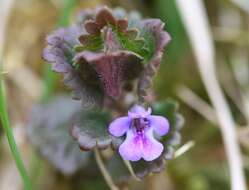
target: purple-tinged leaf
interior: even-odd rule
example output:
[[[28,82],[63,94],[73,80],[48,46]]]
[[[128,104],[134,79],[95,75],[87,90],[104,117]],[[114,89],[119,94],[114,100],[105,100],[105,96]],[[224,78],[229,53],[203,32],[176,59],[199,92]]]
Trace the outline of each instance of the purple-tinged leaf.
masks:
[[[111,143],[111,139],[108,133],[107,128],[109,120],[109,116],[108,114],[103,112],[104,111],[92,111],[82,110],[82,111],[75,114],[73,121],[73,125],[70,130],[71,134],[78,143],[80,148],[85,151],[91,150],[96,147],[103,149],[107,148]]]
[[[103,53],[93,53],[88,51],[84,51],[76,55],[75,60],[77,62],[81,62],[79,61],[83,60],[91,65],[97,73],[100,80],[107,95],[114,98],[119,96],[120,94],[121,87],[123,82],[128,79],[130,80],[135,78],[137,73],[135,73],[141,65],[140,64],[141,59],[134,54],[130,52],[120,51],[107,54]]]
[[[171,38],[169,34],[163,30],[164,24],[158,19],[146,19],[142,21],[143,29],[145,31],[146,31],[152,35],[155,41],[155,51],[152,57],[147,64],[146,67],[140,77],[138,85],[138,95],[140,96],[140,100],[143,102],[147,94],[147,89],[151,88],[151,83],[152,79],[156,73],[159,68],[163,54],[163,51],[165,47],[169,42]]]
[[[84,153],[78,148],[77,144],[70,135],[68,131],[71,125],[71,121],[73,114],[81,110],[81,106],[77,102],[66,96],[58,96],[49,102],[45,104],[36,105],[33,109],[30,118],[27,129],[29,139],[31,143],[45,159],[49,161],[50,164],[65,175],[71,175],[88,164],[90,153]]]

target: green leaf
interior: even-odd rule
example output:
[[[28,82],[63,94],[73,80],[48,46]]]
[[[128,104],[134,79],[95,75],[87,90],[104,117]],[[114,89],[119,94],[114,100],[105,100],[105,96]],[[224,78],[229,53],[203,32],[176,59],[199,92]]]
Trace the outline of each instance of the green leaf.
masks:
[[[71,129],[71,133],[73,137],[77,140],[79,145],[82,150],[91,150],[96,147],[103,149],[107,148],[111,143],[111,139],[107,131],[110,118],[110,115],[102,111],[98,110],[93,111],[87,110],[82,110],[76,114],[74,118],[73,125]]]
[[[121,45],[124,49],[135,53],[142,57],[144,59],[144,63],[145,63],[151,58],[154,53],[155,49],[155,41],[152,35],[148,32],[144,31],[140,33],[139,37],[138,37],[134,40],[130,39],[130,36],[120,32],[119,33],[116,29],[116,34],[117,38]]]
[[[175,113],[178,109],[179,105],[173,100],[166,100],[164,101],[156,102],[152,105],[153,113],[153,114],[160,115],[167,117],[167,118],[171,124],[174,120],[174,117]]]
[[[166,160],[171,159],[174,157],[174,153],[175,147],[177,147],[181,142],[181,137],[180,130],[182,127],[184,123],[184,119],[183,117],[178,111],[179,106],[177,102],[169,99],[164,101],[156,102],[152,105],[153,113],[153,114],[157,115],[161,115],[165,117],[169,120],[170,126],[170,130],[168,134],[161,139],[165,147],[163,155]]]
[[[57,96],[49,101],[48,103],[38,105],[33,108],[28,126],[28,136],[30,140],[33,145],[43,157],[50,162],[50,164],[63,173],[63,174],[68,175],[74,174],[79,169],[87,165],[89,158],[90,154],[83,152],[78,148],[77,144],[70,135],[68,131],[69,131],[71,120],[74,114],[80,110],[81,110],[81,106],[79,102],[73,100],[69,97],[65,96]]]
[[[145,41],[144,48],[145,49],[147,50],[148,54],[146,54],[144,58],[145,58],[145,61],[149,61],[150,57],[151,59],[154,54],[156,50],[156,43],[154,38],[152,34],[151,33],[144,30],[142,30],[141,33],[141,37],[144,38]]]
[[[165,161],[164,160],[162,157],[159,157],[159,158],[153,161],[149,162],[142,160],[141,160],[137,162],[131,162],[131,164],[135,173],[137,176],[138,177],[142,179],[143,178],[149,174],[152,173],[156,173],[160,172],[164,169],[165,165]]]
[[[101,36],[91,35],[83,35],[79,37],[79,41],[83,44],[79,46],[77,46],[73,49],[77,52],[86,51],[84,50],[93,51],[98,51],[102,49],[103,49],[103,38],[102,40]]]
[[[132,177],[129,171],[125,165],[123,160],[119,154],[114,154],[107,164],[107,168],[113,179],[116,183],[122,183],[129,182]],[[130,162],[134,172],[137,177],[141,179],[151,173],[156,173],[161,171],[164,167],[165,163],[162,157],[161,157],[153,161],[149,162],[142,160],[135,162]]]

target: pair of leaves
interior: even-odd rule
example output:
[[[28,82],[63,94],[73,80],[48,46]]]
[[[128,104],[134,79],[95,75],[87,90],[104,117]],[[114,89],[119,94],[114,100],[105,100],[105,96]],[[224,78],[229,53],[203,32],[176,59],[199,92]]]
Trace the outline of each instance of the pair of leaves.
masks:
[[[78,148],[77,144],[84,150],[90,150],[96,147],[101,148],[105,148],[112,143],[114,144],[114,139],[111,139],[108,133],[107,129],[110,119],[110,115],[102,111],[94,110],[96,111],[83,110],[78,102],[71,100],[69,97],[61,96],[53,99],[49,103],[36,106],[33,110],[28,128],[28,135],[32,143],[41,154],[44,157],[56,168],[66,175],[72,174],[81,168],[87,165],[89,158],[89,152],[83,152]],[[165,138],[161,140],[165,147],[165,150],[160,158],[150,162],[146,162],[142,160],[135,162],[130,162],[137,177],[142,178],[152,172],[159,172],[165,167],[165,160],[174,158],[174,147],[180,143],[180,135],[179,131],[183,124],[183,120],[179,113],[177,113],[178,107],[176,103],[172,101],[164,101],[162,102],[156,102],[152,107],[155,114],[162,115],[168,118],[170,125],[170,132]],[[125,181],[131,177],[121,158],[116,152],[113,157],[108,161],[107,165],[110,172],[116,181],[120,182]],[[78,142],[78,143],[74,141],[68,132],[70,124],[70,119],[73,126],[71,129],[71,134]],[[121,140],[118,144],[123,142]]]
[[[117,9],[111,10],[105,7],[99,9],[96,13],[95,19],[87,20],[84,23],[84,27],[88,34],[82,34],[79,38],[81,45],[76,47],[75,50],[79,52],[87,50],[88,51],[105,51],[105,45],[110,43],[115,45],[114,51],[120,51],[122,50],[129,51],[136,54],[144,60],[148,61],[155,53],[155,36],[148,30],[142,26],[142,21],[140,15],[136,13],[127,14],[123,9]],[[112,37],[108,36],[113,33]],[[127,21],[127,15],[129,19]]]

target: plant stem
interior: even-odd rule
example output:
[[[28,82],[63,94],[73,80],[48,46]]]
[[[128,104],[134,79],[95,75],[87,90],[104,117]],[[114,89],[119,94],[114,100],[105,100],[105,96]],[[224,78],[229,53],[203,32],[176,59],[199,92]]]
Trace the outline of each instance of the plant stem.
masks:
[[[31,186],[27,172],[25,168],[16,144],[12,130],[10,126],[7,109],[6,103],[6,99],[4,89],[4,81],[2,73],[2,63],[0,59],[0,114],[1,112],[0,116],[3,128],[5,133],[7,137],[8,142],[11,150],[12,155],[15,161],[17,167],[22,178],[25,190],[31,190]]]
[[[21,176],[24,187],[25,190],[31,190],[31,188],[30,181],[19,152],[14,137],[10,124],[7,109],[5,93],[4,88],[4,75],[7,73],[3,71],[3,64],[2,57],[4,44],[5,40],[6,24],[14,2],[13,0],[4,0],[6,1],[1,1],[1,10],[2,12],[0,22],[2,24],[0,30],[0,120],[2,124],[4,132],[5,132],[11,152],[12,156],[14,159],[18,170]]]
[[[140,181],[142,180],[138,178],[135,173],[130,162],[126,160],[123,159],[123,161],[125,165],[129,171],[134,180],[139,181]]]
[[[114,183],[104,164],[102,159],[101,158],[99,151],[97,147],[95,147],[94,152],[96,161],[103,176],[107,184],[110,188],[112,190],[119,190],[119,189]]]

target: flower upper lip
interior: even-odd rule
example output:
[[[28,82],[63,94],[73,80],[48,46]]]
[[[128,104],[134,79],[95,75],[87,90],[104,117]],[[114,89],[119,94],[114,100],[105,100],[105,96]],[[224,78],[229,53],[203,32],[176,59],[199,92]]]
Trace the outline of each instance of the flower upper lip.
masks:
[[[136,105],[132,107],[130,111],[128,111],[128,116],[132,118],[145,118],[149,116],[150,114],[151,116],[152,111],[150,107],[146,110],[141,106],[137,105]]]

